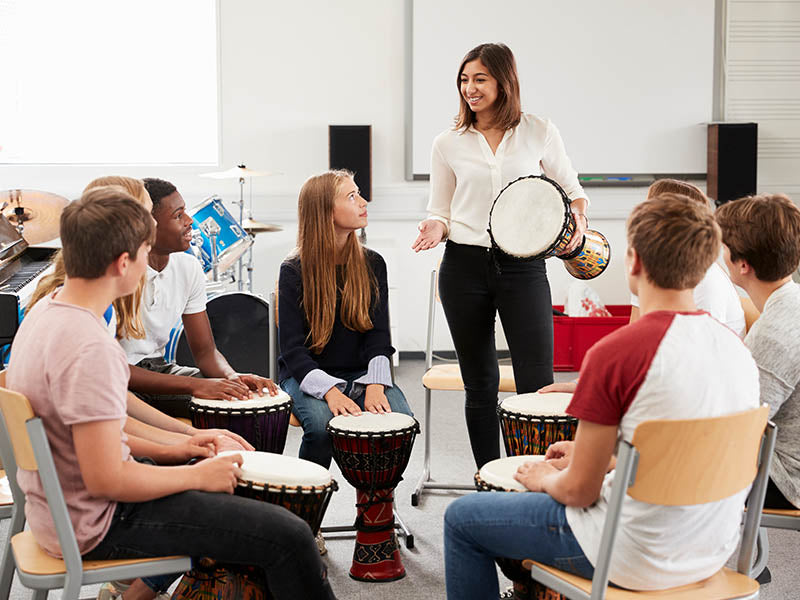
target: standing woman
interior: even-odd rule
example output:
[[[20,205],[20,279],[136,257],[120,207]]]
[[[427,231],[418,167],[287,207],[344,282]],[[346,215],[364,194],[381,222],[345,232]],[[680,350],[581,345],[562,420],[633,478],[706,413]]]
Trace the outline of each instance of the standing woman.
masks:
[[[293,411],[304,429],[299,457],[329,468],[331,460],[331,443],[325,425],[335,415],[358,415],[364,410],[376,413],[393,412],[411,413],[403,393],[392,381],[389,358],[394,352],[390,337],[386,264],[379,254],[361,245],[355,232],[367,225],[367,205],[348,171],[329,171],[306,181],[300,192],[298,206],[298,248],[281,264],[279,278],[279,384],[294,400]]]
[[[456,83],[460,93],[460,111],[455,126],[436,137],[432,150],[428,218],[419,225],[420,233],[412,247],[417,252],[430,249],[447,240],[439,275],[439,292],[460,365],[466,393],[465,414],[473,455],[478,467],[500,456],[497,409],[499,373],[495,343],[495,314],[499,313],[510,349],[517,393],[533,392],[553,381],[553,337],[551,296],[544,260],[521,261],[492,250],[487,230],[490,207],[504,186],[522,176],[542,173],[559,183],[570,199],[577,231],[565,254],[578,246],[588,225],[586,213],[588,202],[556,127],[549,120],[521,112],[518,75],[512,50],[502,44],[482,44],[469,51],[460,64]]]

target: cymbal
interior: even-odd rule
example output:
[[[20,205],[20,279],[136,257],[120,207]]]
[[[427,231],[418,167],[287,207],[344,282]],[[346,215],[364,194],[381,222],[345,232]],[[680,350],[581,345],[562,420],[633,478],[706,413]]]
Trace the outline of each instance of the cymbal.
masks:
[[[23,231],[22,235],[29,245],[34,245],[49,241],[59,237],[59,226],[61,213],[69,201],[64,197],[48,192],[33,190],[14,189],[0,192],[0,203],[8,203],[1,211],[15,228],[18,224],[18,217],[15,213],[15,208],[20,207],[24,209],[22,217]]]
[[[248,168],[244,165],[239,165],[223,171],[206,173],[199,175],[202,177],[217,179],[234,179],[269,176],[279,175],[282,173],[269,171],[259,171]]]
[[[267,224],[261,223],[249,218],[242,221],[242,228],[249,233],[254,235],[256,234],[268,232],[275,232],[282,231],[283,227],[273,224]]]

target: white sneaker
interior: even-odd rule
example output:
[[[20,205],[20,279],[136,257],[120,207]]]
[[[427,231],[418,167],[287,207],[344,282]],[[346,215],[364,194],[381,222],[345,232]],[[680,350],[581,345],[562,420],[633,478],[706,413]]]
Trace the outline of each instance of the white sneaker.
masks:
[[[324,538],[321,531],[319,531],[316,536],[315,539],[319,552],[320,556],[327,554],[327,550]]]

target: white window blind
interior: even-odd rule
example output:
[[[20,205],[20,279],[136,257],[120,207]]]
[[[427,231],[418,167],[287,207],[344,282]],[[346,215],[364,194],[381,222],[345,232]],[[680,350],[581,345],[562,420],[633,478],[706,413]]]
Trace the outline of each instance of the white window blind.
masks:
[[[0,163],[25,164],[216,164],[218,159],[217,23],[215,0],[69,0],[0,0]]]

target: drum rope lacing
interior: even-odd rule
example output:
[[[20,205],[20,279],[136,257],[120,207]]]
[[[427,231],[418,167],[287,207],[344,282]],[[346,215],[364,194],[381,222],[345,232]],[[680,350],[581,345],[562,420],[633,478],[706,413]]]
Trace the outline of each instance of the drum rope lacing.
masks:
[[[379,439],[401,437],[401,445],[394,449],[393,456],[409,457],[414,440],[414,436],[420,433],[420,424],[416,422],[411,426],[399,430],[380,432],[357,432],[340,430],[328,425],[328,430],[344,437],[366,439],[369,445],[369,452],[366,456],[366,465],[371,473],[377,472],[376,461],[379,455],[384,453],[378,451],[376,443]],[[357,513],[354,525],[358,530],[369,533],[388,531],[393,531],[395,527],[394,513],[386,525],[369,525],[364,522],[364,516],[369,508],[378,504],[385,503],[387,499],[378,497],[378,492],[386,490],[392,492],[399,482],[404,479],[401,474],[397,482],[391,487],[378,487],[373,477],[366,491],[367,500],[363,502],[356,502],[356,507],[365,509]],[[341,451],[334,446],[333,452],[338,455]],[[391,468],[398,468],[399,462],[391,464]]]

